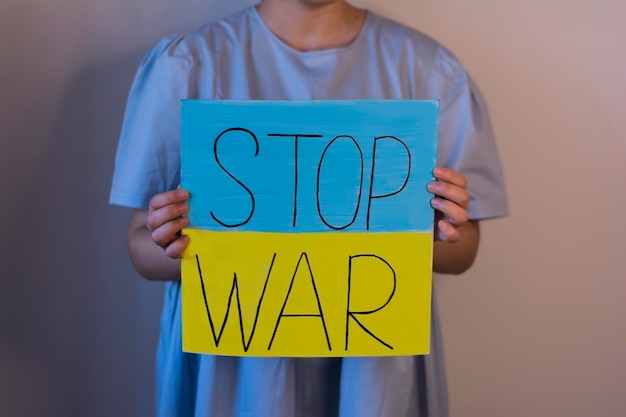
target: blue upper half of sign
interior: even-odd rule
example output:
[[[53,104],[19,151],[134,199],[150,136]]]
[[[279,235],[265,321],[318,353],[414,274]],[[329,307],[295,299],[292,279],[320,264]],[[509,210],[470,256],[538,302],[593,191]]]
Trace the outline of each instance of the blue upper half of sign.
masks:
[[[436,162],[439,101],[407,100],[366,100],[353,101],[182,101],[181,114],[181,186],[190,192],[190,227],[218,231],[234,230],[284,233],[289,232],[320,232],[335,231],[360,232],[431,231],[433,226],[433,211],[430,205],[431,194],[426,189]]]

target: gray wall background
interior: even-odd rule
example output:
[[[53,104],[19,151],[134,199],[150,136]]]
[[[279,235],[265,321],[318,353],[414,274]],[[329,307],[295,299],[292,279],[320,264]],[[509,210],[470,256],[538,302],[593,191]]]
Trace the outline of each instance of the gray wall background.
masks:
[[[626,416],[626,361],[624,244],[626,195],[626,120],[622,106],[626,95],[625,3],[619,0],[473,1],[368,0],[359,3],[431,34],[455,51],[477,79],[489,103],[508,180],[512,217],[485,224],[481,252],[474,268],[462,277],[436,277],[443,322],[453,416]],[[107,205],[114,154],[127,93],[139,60],[163,35],[191,28],[251,4],[242,0],[3,0],[0,4],[0,307],[0,416],[149,416],[153,414],[154,356],[163,284],[143,282],[133,271],[126,251],[125,234],[129,211]]]

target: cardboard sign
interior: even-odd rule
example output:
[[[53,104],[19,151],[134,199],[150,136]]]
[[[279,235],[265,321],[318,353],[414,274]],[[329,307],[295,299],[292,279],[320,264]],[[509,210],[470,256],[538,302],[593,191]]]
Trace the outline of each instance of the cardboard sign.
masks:
[[[183,350],[191,352],[245,356],[369,356],[425,354],[429,352],[433,213],[427,188],[436,162],[438,101],[403,100],[399,101],[335,101],[291,102],[269,101],[183,101],[181,116],[181,186],[190,192],[190,226],[182,232],[191,238],[182,260]]]

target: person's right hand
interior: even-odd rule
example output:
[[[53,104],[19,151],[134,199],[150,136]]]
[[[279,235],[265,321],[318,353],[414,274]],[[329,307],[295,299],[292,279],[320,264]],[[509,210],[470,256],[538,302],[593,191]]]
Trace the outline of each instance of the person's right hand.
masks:
[[[178,189],[156,195],[151,199],[146,220],[146,225],[153,241],[159,246],[164,249],[166,255],[171,258],[176,259],[181,257],[189,242],[189,237],[180,234],[181,229],[188,225],[189,220],[186,215],[190,209],[186,201],[189,197],[189,193],[184,190]]]

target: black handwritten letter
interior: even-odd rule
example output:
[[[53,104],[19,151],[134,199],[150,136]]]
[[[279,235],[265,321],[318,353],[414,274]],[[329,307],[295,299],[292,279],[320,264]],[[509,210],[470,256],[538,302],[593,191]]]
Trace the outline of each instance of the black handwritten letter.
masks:
[[[218,347],[230,313],[233,293],[235,293],[239,318],[239,324],[243,349],[247,352],[254,336],[261,307],[276,256],[275,252],[270,264],[265,282],[257,307],[254,323],[247,341],[245,341],[243,323],[243,317],[239,295],[239,290],[237,278],[237,274],[235,272],[224,319],[220,328],[219,334],[216,335],[215,327],[210,310],[206,292],[200,263],[198,255],[195,256],[201,285],[205,308],[216,349]]]
[[[240,223],[228,224],[218,219],[213,212],[210,213],[213,219],[221,225],[228,228],[235,228],[244,225],[252,218],[255,208],[255,199],[253,194],[250,189],[225,168],[220,161],[218,155],[217,147],[220,140],[226,134],[230,132],[244,132],[250,135],[254,141],[256,147],[254,156],[257,156],[259,151],[259,144],[257,138],[252,131],[242,128],[230,128],[220,133],[214,142],[214,156],[217,163],[223,171],[243,188],[249,195],[251,199],[251,209],[247,218]]]
[[[268,137],[295,137],[294,144],[294,196],[293,219],[292,227],[296,227],[297,207],[297,203],[298,181],[299,176],[298,169],[298,150],[299,138],[321,138],[323,135],[297,134],[268,134]]]
[[[268,351],[271,350],[272,345],[276,335],[280,322],[283,317],[320,317],[322,325],[325,335],[329,351],[332,351],[331,345],[319,297],[314,277],[312,272],[307,254],[303,251],[298,261],[291,280],[289,288],[282,307],[272,336],[268,346]],[[318,314],[283,314],[291,292],[298,269],[303,258],[307,266],[310,275],[313,288],[318,307]]]
[[[389,304],[395,293],[396,287],[396,274],[392,266],[385,260],[377,255],[369,254],[361,254],[349,257],[348,274],[347,308],[346,311],[346,327],[345,348],[346,352],[348,350],[349,334],[349,329],[350,317],[367,333],[379,342],[388,348],[393,350],[393,347],[378,337],[363,325],[355,315],[368,315],[379,311]],[[381,306],[372,310],[360,311],[350,311],[352,274],[352,267],[353,259],[357,259],[359,258],[375,258],[386,264],[393,275],[393,288],[386,302]]]
[[[399,139],[393,136],[383,136],[374,138],[374,142],[372,158],[372,163],[369,194],[366,221],[366,230],[369,230],[370,222],[370,217],[371,203],[373,199],[378,199],[392,196],[401,192],[406,186],[409,180],[411,171],[411,154],[407,145]],[[407,173],[404,181],[401,187],[397,190],[390,193],[379,195],[373,195],[373,187],[375,175],[376,151],[378,140],[393,140],[401,144],[406,149],[407,155]]]
[[[357,217],[360,205],[363,182],[364,166],[363,155],[360,147],[357,142],[352,136],[342,135],[336,137],[328,143],[322,154],[319,162],[317,176],[316,199],[318,213],[323,223],[330,228],[336,230],[341,230],[345,229],[354,223]],[[320,202],[320,177],[321,169],[327,150],[339,139],[348,139],[352,141],[358,151],[360,158],[360,180],[355,210],[351,221],[344,225],[340,226],[331,225],[323,215],[322,212]]]

